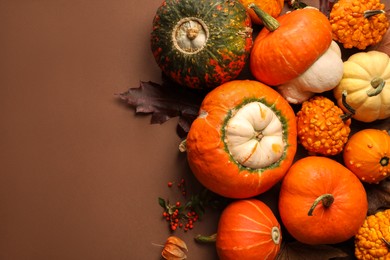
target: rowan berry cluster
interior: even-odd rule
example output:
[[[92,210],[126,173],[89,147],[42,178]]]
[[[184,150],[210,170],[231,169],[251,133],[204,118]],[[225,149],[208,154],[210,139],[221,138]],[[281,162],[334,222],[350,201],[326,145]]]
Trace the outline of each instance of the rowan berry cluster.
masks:
[[[179,228],[183,229],[185,231],[189,231],[187,230],[193,229],[195,223],[199,218],[198,214],[193,210],[189,210],[185,212],[185,208],[183,208],[175,206],[181,203],[176,201],[176,205],[172,208],[168,205],[168,209],[163,212],[163,216],[169,224],[170,230],[174,231]]]
[[[186,203],[183,203],[178,200],[172,204],[167,200],[159,198],[159,204],[164,210],[161,216],[169,223],[169,227],[172,232],[178,229],[182,229],[186,232],[189,230],[193,229],[194,225],[199,219],[203,212],[202,202],[200,202],[198,196],[192,196],[190,199],[186,200]],[[186,187],[186,183],[184,179],[182,179],[176,183],[172,182],[168,182],[168,187],[170,188],[176,185],[180,192],[183,197],[185,198],[187,194]]]

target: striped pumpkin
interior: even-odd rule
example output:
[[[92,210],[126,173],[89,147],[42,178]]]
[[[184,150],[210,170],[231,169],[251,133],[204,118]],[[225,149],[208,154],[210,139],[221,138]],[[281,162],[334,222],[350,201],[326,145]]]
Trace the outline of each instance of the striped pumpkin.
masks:
[[[216,242],[217,252],[220,260],[238,260],[260,259],[264,260],[269,259],[274,259],[280,250],[282,238],[279,223],[271,210],[266,204],[259,200],[255,199],[247,199],[243,200],[236,200],[227,206],[222,213],[219,221]]]

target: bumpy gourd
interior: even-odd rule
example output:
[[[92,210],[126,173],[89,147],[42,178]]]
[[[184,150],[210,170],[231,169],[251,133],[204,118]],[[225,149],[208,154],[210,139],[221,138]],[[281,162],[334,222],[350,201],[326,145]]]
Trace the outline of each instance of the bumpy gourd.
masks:
[[[254,196],[264,192],[272,187],[283,177],[293,160],[296,150],[296,124],[294,112],[288,102],[273,89],[257,81],[249,80],[235,80],[223,84],[207,94],[201,105],[198,118],[193,121],[186,140],[187,156],[190,168],[199,181],[208,189],[223,196],[235,198],[245,198]]]
[[[390,255],[390,232],[389,228],[390,224],[390,209],[386,209],[388,210],[381,211],[367,217],[355,237],[355,255],[357,259],[362,260],[389,259]]]
[[[389,23],[384,10],[386,6],[378,0],[339,0],[333,5],[329,19],[332,26],[333,38],[335,41],[342,43],[345,48],[351,48],[355,47],[362,50],[366,49],[368,46],[376,44],[381,41],[389,26]]]
[[[355,111],[353,118],[359,121],[366,122],[372,122],[376,120],[390,118],[390,59],[388,55],[382,52],[376,51],[370,51],[368,52],[359,52],[352,55],[344,63],[344,68],[343,77],[339,83],[334,89],[334,94],[338,105],[345,111],[349,111],[343,104],[342,100],[343,92],[346,96],[346,101]]]
[[[165,0],[158,9],[154,18],[151,36],[151,48],[156,61],[164,73],[174,81],[183,86],[200,89],[210,89],[237,77],[245,65],[252,46],[252,35],[251,20],[244,6],[237,0],[225,0],[221,1],[211,0]]]
[[[348,139],[351,129],[350,130],[351,119],[349,118],[350,114],[345,114],[342,109],[335,105],[333,101],[323,96],[315,96],[307,101],[303,102],[301,109],[297,113],[297,128],[298,140],[307,151],[314,154],[320,154],[328,156],[340,153],[343,149]]]

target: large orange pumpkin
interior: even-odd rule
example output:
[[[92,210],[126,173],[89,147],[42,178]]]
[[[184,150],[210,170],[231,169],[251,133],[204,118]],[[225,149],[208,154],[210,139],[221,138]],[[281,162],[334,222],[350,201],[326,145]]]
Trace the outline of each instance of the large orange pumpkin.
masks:
[[[207,94],[201,105],[198,118],[193,121],[186,140],[187,157],[189,165],[196,178],[208,189],[223,196],[234,198],[248,198],[264,192],[281,180],[292,163],[296,152],[297,144],[296,122],[294,112],[288,102],[273,89],[259,82],[250,80],[234,80],[221,85]]]
[[[309,156],[295,162],[291,167],[283,180],[281,187],[279,201],[279,211],[282,222],[288,231],[294,238],[303,243],[310,244],[333,244],[345,241],[356,235],[366,216],[368,208],[367,196],[364,188],[361,182],[350,170],[334,160],[326,157],[313,156]]]
[[[364,129],[357,132],[348,140],[343,153],[344,164],[361,180],[368,183],[377,183],[388,177],[390,173],[390,135],[385,130],[373,129]]]
[[[216,246],[218,255],[221,260],[239,260],[260,259],[264,260],[268,259],[273,260],[279,252],[282,240],[282,236],[280,226],[276,218],[271,210],[266,204],[259,200],[255,199],[249,199],[234,201],[225,208],[222,213],[219,221],[216,240]]]

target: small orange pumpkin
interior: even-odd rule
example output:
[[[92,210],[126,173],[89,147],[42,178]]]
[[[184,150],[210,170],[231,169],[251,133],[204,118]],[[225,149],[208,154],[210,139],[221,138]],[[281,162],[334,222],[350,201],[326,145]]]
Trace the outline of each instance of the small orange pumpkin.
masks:
[[[279,210],[282,222],[288,231],[294,238],[303,243],[310,244],[333,244],[342,242],[348,240],[356,234],[364,221],[367,213],[368,207],[367,196],[364,188],[361,182],[350,170],[334,160],[326,157],[314,156],[309,156],[295,162],[291,167],[283,180],[281,187],[279,201]]]
[[[271,210],[266,204],[259,200],[255,199],[248,199],[246,200],[238,200],[233,202],[226,207],[222,213],[219,221],[216,240],[216,246],[218,255],[221,260],[229,260],[270,259],[274,259],[280,250],[282,239],[281,228],[276,218]]]
[[[332,35],[331,26],[327,17],[317,9],[311,8],[298,9],[285,14],[281,15],[275,19],[273,18],[256,6],[251,6],[262,19],[265,26],[259,33],[254,42],[250,56],[250,69],[254,77],[258,80],[268,85],[273,86],[283,84],[301,75],[315,63],[329,48],[332,42]]]
[[[185,142],[189,166],[196,177],[206,188],[223,196],[234,198],[246,198],[255,196],[266,191],[282,179],[293,161],[296,152],[297,144],[296,122],[294,111],[286,100],[272,88],[254,80],[235,80],[223,84],[208,93],[201,104],[199,115],[192,124]]]
[[[373,129],[364,129],[357,132],[348,140],[343,153],[344,164],[361,180],[368,183],[377,183],[388,177],[390,173],[390,135],[385,130]]]
[[[261,25],[262,21],[254,11],[250,8],[248,6],[253,3],[260,7],[263,10],[273,17],[278,17],[281,13],[283,9],[285,0],[239,0],[244,6],[247,10],[250,16],[252,23]]]

